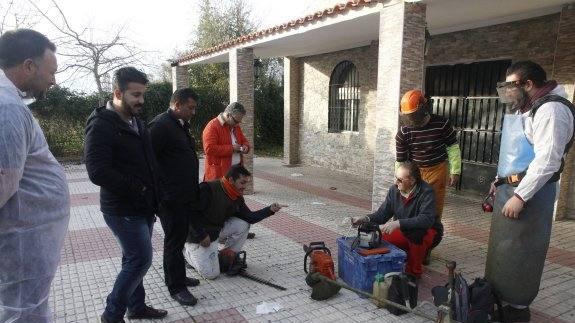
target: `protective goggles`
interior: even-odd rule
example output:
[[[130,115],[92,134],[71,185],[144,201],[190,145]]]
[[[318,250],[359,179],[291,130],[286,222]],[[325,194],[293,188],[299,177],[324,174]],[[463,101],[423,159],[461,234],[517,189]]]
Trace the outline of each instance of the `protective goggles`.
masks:
[[[512,90],[520,88],[524,83],[524,82],[518,80],[516,81],[497,82],[496,88],[501,102],[504,103],[512,103],[513,99],[509,96],[509,92]]]

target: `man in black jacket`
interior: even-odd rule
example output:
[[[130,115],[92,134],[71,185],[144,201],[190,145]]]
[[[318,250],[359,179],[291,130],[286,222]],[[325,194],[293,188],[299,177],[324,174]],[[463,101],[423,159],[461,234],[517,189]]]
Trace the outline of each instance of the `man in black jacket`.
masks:
[[[87,171],[91,181],[100,187],[100,196],[101,210],[106,222],[118,241],[122,250],[122,268],[116,279],[112,292],[108,295],[106,308],[101,317],[101,322],[124,322],[123,318],[127,308],[129,319],[145,318],[150,319],[166,317],[168,311],[151,308],[145,304],[145,293],[142,280],[151,265],[153,252],[151,237],[159,200],[158,183],[155,171],[155,161],[147,130],[143,122],[137,117],[141,112],[148,80],[145,74],[132,67],[125,67],[117,70],[114,76],[113,100],[101,107],[95,109],[88,119],[86,130],[85,157]]]
[[[409,161],[401,163],[396,171],[396,184],[390,187],[385,201],[376,212],[365,216],[352,218],[352,225],[356,226],[362,223],[369,222],[380,224],[380,229],[383,234],[383,239],[406,251],[407,255],[407,261],[405,272],[419,278],[423,272],[422,265],[426,252],[440,241],[443,233],[443,227],[436,215],[435,199],[433,188],[421,179],[421,175],[418,166],[413,162]]]
[[[184,253],[186,259],[205,279],[216,279],[220,273],[218,258],[218,244],[220,239],[225,244],[224,249],[236,253],[241,251],[248,235],[250,224],[254,224],[276,213],[283,207],[288,206],[276,203],[255,212],[251,211],[246,204],[242,194],[251,179],[251,174],[243,165],[237,164],[232,166],[224,177],[218,180],[201,183],[197,208],[198,220],[196,224],[191,226]]]
[[[182,252],[185,244],[192,215],[192,207],[197,201],[199,163],[196,152],[194,139],[190,134],[190,119],[195,113],[197,107],[198,95],[189,88],[175,90],[171,98],[169,109],[155,117],[150,124],[150,131],[152,146],[159,165],[163,186],[162,208],[160,212],[160,218],[164,233],[164,246],[163,263],[165,278],[165,282],[172,297],[181,304],[192,306],[197,303],[197,299],[187,290],[186,286],[199,286],[199,280],[186,277],[185,260]]]

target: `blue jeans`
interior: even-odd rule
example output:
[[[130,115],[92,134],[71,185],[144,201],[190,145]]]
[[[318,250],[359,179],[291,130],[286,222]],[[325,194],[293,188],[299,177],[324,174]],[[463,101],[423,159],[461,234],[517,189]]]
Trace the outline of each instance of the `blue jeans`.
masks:
[[[143,309],[145,305],[145,291],[143,285],[143,278],[151,265],[153,252],[151,240],[153,228],[154,218],[136,217],[126,217],[104,214],[105,221],[114,234],[120,245],[122,250],[122,267],[117,277],[112,291],[107,298],[107,304],[103,315],[109,320],[113,321],[122,319],[127,309],[131,312],[137,312]]]

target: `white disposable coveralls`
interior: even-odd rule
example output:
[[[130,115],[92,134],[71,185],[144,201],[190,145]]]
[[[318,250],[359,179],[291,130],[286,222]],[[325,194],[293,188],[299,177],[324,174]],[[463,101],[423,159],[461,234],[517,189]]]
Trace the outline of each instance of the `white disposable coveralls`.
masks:
[[[53,321],[48,305],[49,289],[60,259],[60,253],[68,226],[70,211],[69,191],[64,171],[49,150],[46,140],[41,129],[28,108],[21,99],[22,94],[0,69],[0,322],[21,322],[32,323]]]

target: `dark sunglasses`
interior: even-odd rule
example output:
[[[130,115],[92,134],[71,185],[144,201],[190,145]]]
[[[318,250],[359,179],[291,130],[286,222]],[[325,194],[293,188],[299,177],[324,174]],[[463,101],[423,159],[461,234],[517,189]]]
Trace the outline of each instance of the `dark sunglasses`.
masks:
[[[403,179],[396,177],[395,180],[396,178],[396,182],[401,183],[403,183]]]

